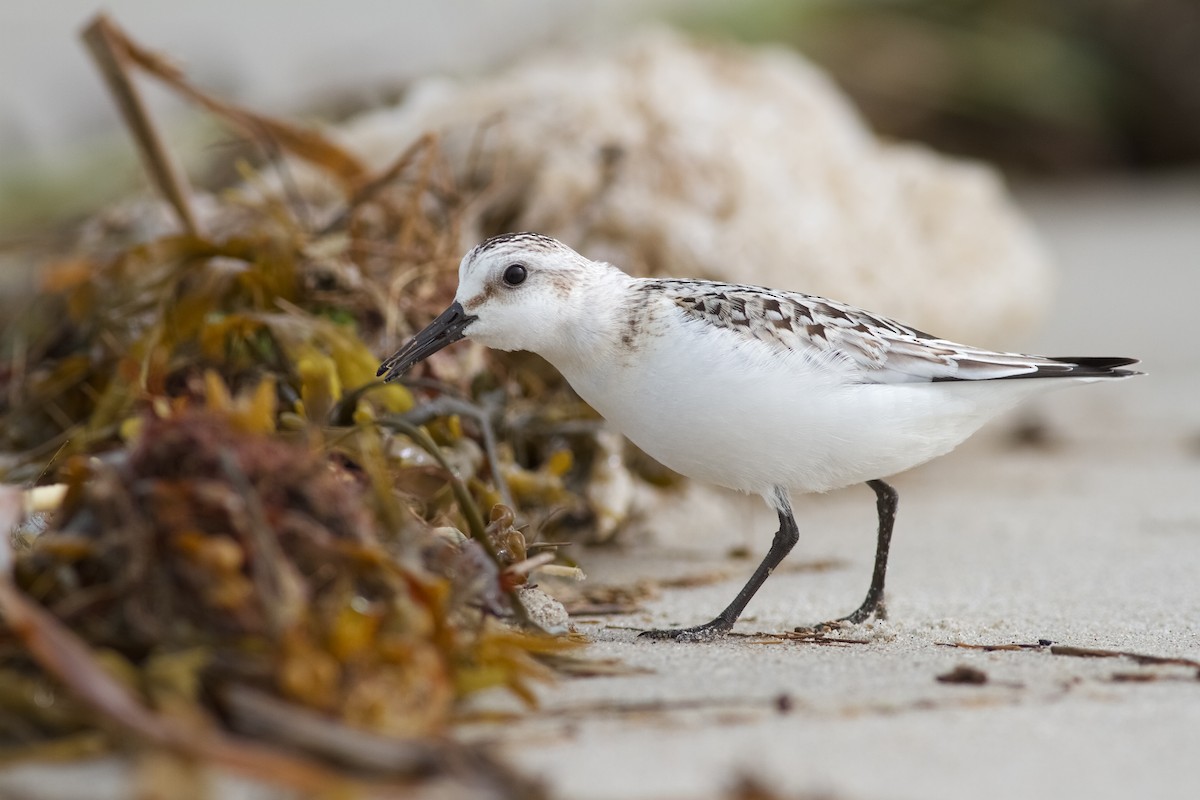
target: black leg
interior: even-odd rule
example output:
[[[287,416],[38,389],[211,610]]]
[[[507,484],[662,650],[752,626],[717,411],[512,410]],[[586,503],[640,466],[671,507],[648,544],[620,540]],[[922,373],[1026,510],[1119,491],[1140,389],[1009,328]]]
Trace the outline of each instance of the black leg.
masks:
[[[777,511],[780,525],[768,552],[751,577],[732,602],[714,619],[704,624],[690,628],[674,630],[649,630],[639,636],[657,639],[669,639],[679,641],[699,641],[719,636],[730,630],[748,603],[772,572],[793,548],[799,538],[798,529],[785,491],[776,487],[773,496],[773,505]]]
[[[878,528],[876,553],[872,578],[866,597],[858,609],[837,621],[852,624],[858,624],[872,617],[886,619],[886,609],[884,603],[884,587],[889,549],[898,503],[898,494],[890,485],[881,480],[871,480],[866,483],[874,490],[877,500]]]

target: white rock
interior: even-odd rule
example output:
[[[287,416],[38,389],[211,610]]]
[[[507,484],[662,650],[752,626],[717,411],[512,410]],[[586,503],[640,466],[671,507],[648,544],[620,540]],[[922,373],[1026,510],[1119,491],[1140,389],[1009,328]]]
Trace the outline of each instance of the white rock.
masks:
[[[996,173],[985,166],[947,159],[922,148],[877,140],[826,76],[793,52],[694,44],[666,31],[643,34],[609,53],[561,53],[539,57],[472,84],[431,78],[417,84],[402,105],[365,114],[338,131],[343,141],[378,167],[388,163],[421,134],[432,129],[463,187],[481,191],[463,227],[463,248],[502,230],[530,229],[560,238],[594,258],[610,260],[633,272],[741,281],[822,294],[874,309],[949,338],[1008,348],[1045,313],[1052,281],[1048,261],[1029,227],[1014,209]]]
[[[516,590],[520,600],[524,606],[531,621],[547,632],[556,634],[565,633],[568,629],[569,616],[563,604],[536,587],[522,586]]]

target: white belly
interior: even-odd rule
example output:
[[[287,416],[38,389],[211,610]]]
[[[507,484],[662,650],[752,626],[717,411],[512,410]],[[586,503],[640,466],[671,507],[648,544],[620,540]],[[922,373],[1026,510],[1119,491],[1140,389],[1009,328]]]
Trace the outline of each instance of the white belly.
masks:
[[[692,478],[743,491],[766,495],[775,485],[798,491],[825,491],[901,472],[951,450],[991,418],[1042,387],[1037,380],[893,384],[848,384],[834,371],[759,348],[735,353],[698,345],[686,352],[673,340],[674,348],[646,347],[625,363],[564,369],[565,376],[584,399],[633,442],[668,467]]]

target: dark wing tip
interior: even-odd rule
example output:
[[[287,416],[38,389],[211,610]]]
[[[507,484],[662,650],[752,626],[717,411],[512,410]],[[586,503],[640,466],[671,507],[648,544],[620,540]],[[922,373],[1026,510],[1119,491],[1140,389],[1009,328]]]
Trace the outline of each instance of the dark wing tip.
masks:
[[[1058,356],[1050,358],[1056,362],[1060,362],[1069,368],[1061,374],[1071,377],[1108,377],[1112,378],[1127,377],[1144,374],[1141,371],[1122,368],[1140,363],[1139,359],[1124,357],[1065,357]]]
[[[1122,368],[1140,363],[1138,359],[1121,357],[1031,357],[1022,366],[1022,371],[999,375],[991,374],[964,375],[960,374],[932,377],[931,382],[945,382],[967,380],[1001,380],[1071,378],[1115,379],[1143,375],[1143,372]],[[977,373],[996,366],[993,362],[965,358],[956,359],[960,368],[983,367]]]

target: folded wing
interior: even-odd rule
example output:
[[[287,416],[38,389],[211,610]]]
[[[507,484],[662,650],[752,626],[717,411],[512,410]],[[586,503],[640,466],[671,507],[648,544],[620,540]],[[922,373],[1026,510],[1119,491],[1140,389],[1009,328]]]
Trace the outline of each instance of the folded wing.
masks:
[[[688,319],[771,344],[831,367],[845,369],[862,383],[899,383],[1046,378],[1106,379],[1127,377],[1141,373],[1124,368],[1138,363],[1136,359],[1120,357],[1052,357],[1000,352],[963,345],[936,337],[890,319],[834,301],[798,293],[701,281],[662,281],[658,286],[668,289],[672,299]]]

